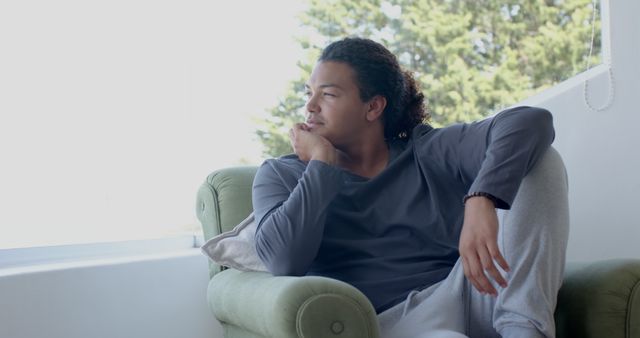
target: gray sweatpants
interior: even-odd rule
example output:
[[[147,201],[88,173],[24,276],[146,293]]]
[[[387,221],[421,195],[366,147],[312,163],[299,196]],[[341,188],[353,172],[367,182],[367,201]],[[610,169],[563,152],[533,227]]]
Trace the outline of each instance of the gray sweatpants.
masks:
[[[498,244],[511,269],[508,274],[501,270],[509,285],[503,289],[494,283],[498,296],[481,295],[465,277],[460,259],[446,279],[421,291],[412,291],[405,301],[381,313],[378,317],[383,338],[438,338],[469,337],[476,338],[505,337],[555,337],[555,326],[553,314],[555,309],[557,294],[562,282],[569,229],[569,219],[566,172],[562,160],[557,152],[551,147],[524,179],[510,210],[498,210],[499,227]]]

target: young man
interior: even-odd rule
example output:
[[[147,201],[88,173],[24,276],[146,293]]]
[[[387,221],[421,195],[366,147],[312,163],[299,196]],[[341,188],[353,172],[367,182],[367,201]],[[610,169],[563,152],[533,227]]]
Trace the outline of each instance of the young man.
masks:
[[[382,45],[366,39],[349,38],[329,44],[323,52],[308,82],[307,120],[292,127],[290,137],[295,154],[265,161],[258,172],[253,185],[253,205],[257,222],[256,245],[259,256],[274,275],[319,275],[338,279],[354,285],[369,298],[377,311],[383,337],[547,337],[555,336],[553,313],[563,271],[567,237],[566,183],[561,160],[549,149],[554,136],[551,114],[545,110],[529,107],[512,108],[482,121],[436,129],[422,123],[425,117],[423,97],[410,74],[401,70],[396,58]]]

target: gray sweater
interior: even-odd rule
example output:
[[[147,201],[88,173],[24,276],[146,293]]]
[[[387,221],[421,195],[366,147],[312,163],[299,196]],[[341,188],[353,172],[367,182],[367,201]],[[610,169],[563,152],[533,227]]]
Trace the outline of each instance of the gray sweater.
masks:
[[[320,161],[302,162],[295,154],[265,161],[258,171],[253,184],[253,205],[258,228],[256,235],[257,253],[273,275],[314,275],[330,277],[350,283],[366,295],[379,313],[403,300],[411,290],[421,290],[445,278],[459,257],[458,245],[463,219],[464,206],[462,200],[467,193],[484,192],[496,198],[498,208],[508,209],[513,201],[523,178],[553,141],[554,133],[551,114],[542,108],[518,107],[501,112],[494,117],[470,124],[459,124],[439,129],[424,125],[417,125],[408,138],[386,142],[390,151],[387,167],[376,177],[369,179]]]

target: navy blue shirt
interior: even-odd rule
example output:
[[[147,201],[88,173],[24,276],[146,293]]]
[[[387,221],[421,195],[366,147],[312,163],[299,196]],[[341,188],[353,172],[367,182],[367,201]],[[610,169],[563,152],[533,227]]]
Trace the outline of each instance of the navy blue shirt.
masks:
[[[514,199],[522,179],[550,145],[554,137],[551,114],[542,108],[518,107],[500,113],[491,118],[469,124],[458,124],[438,130],[426,125],[417,125],[408,138],[389,141],[389,162],[381,173],[370,179],[320,161],[302,162],[295,154],[265,161],[258,171],[253,184],[253,206],[258,228],[256,234],[257,253],[273,275],[315,275],[335,278],[355,286],[369,298],[378,313],[402,301],[410,291],[423,289],[445,278],[459,257],[458,245],[464,214],[463,196],[473,192],[485,192],[496,198],[497,207],[508,209]]]

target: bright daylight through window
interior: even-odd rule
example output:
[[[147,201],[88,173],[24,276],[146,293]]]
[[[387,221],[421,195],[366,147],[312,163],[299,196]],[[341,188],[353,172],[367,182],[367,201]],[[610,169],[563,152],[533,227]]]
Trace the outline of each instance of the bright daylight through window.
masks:
[[[53,3],[41,0],[34,3],[4,2],[0,5],[0,43],[3,47],[0,69],[0,153],[3,159],[0,180],[0,249],[149,238],[201,233],[194,206],[198,187],[212,170],[234,165],[257,165],[266,157],[290,152],[286,132],[291,124],[302,119],[303,87],[320,47],[347,34],[369,37],[384,43],[421,82],[434,126],[480,118],[586,70],[593,24],[595,35],[591,66],[600,62],[600,15],[593,16],[592,0],[499,0],[279,1],[277,5],[262,1],[205,2],[195,1],[148,3],[143,1],[82,3],[64,0]]]

